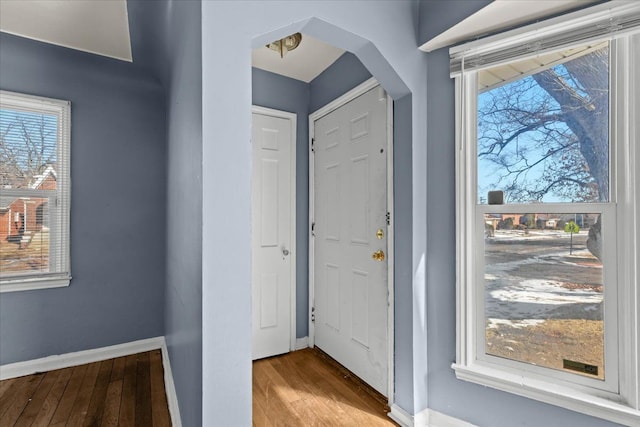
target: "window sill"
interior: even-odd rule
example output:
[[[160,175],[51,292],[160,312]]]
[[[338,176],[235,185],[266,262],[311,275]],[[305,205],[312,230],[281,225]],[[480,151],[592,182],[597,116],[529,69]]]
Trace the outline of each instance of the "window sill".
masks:
[[[520,375],[513,374],[500,369],[474,365],[468,366],[453,363],[452,367],[455,371],[458,379],[486,386],[571,410],[625,425],[640,425],[640,410],[603,398],[590,395],[570,388]]]
[[[63,278],[61,279],[55,279],[32,281],[11,282],[9,283],[0,284],[0,293],[3,293],[44,289],[65,287],[69,286],[70,282],[70,278]]]

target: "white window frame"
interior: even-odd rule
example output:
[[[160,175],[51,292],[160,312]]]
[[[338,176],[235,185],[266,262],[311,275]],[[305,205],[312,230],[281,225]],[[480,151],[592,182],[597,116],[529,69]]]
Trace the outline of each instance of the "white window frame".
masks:
[[[54,272],[20,276],[19,274],[5,278],[0,278],[0,293],[69,286],[71,277],[70,272],[70,137],[71,130],[70,111],[71,106],[69,101],[48,98],[0,90],[0,107],[15,110],[53,115],[57,116],[56,177],[56,190],[18,189],[0,189],[3,196],[29,197],[45,197],[49,199],[49,229],[50,237],[49,264]]]
[[[452,366],[458,378],[627,425],[640,425],[639,357],[640,353],[640,298],[638,262],[640,250],[640,175],[636,171],[640,158],[640,89],[640,4],[615,1],[450,49],[453,75],[456,83],[456,136],[457,300],[457,348],[456,361]],[[580,45],[598,41],[610,40],[611,70],[610,169],[611,195],[609,203],[478,205],[476,171],[477,72],[482,69]],[[605,293],[605,381],[488,355],[484,350],[484,212],[529,213],[534,211],[548,213],[602,213],[603,235],[615,235],[604,248],[604,281],[618,286],[607,286]],[[588,28],[602,29],[599,33],[589,32]]]

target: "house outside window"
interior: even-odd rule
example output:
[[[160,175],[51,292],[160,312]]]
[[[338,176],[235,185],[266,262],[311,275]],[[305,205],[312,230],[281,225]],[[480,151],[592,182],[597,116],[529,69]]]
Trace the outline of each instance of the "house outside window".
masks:
[[[640,184],[636,169],[640,159],[640,131],[637,126],[640,108],[640,4],[603,5],[450,49],[453,75],[456,79],[457,103],[457,310],[457,359],[454,367],[457,377],[627,425],[640,424],[639,367],[639,333],[638,236],[640,204]]]
[[[70,281],[69,236],[70,187],[70,102],[4,91],[0,91],[0,292],[67,286]]]

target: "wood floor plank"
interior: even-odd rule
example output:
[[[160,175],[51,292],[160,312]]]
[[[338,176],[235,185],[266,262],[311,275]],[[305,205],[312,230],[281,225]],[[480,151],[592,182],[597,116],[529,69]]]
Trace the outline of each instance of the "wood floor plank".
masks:
[[[136,426],[169,427],[171,423],[164,383],[164,370],[160,351],[154,351],[109,360],[6,380],[0,381],[0,426],[5,427],[50,427],[111,426],[115,427]]]
[[[252,413],[253,417],[252,422],[252,426],[257,427],[273,427],[273,423],[269,420],[266,413],[257,399],[254,398],[252,404]],[[253,388],[257,387],[254,384]]]
[[[326,396],[326,390],[331,388],[327,386],[324,390],[317,382],[325,380],[318,376],[312,378],[308,376],[309,372],[292,370],[282,376],[273,375],[270,370],[287,359],[289,355],[279,357],[264,360],[262,365],[254,368],[254,376],[258,390],[256,394],[259,402],[264,409],[267,418],[279,425],[284,418],[289,425],[306,425],[315,419],[322,418],[324,425],[339,426],[347,426],[358,425],[353,417],[336,404],[334,400]],[[300,389],[295,391],[285,389],[297,388],[282,382],[282,378],[286,378],[287,382],[301,374],[305,377],[304,382],[309,382],[303,386],[302,382],[294,380]],[[313,416],[314,411],[321,413],[325,417]],[[316,409],[305,410],[304,405],[312,406]],[[301,399],[302,395],[306,399]]]
[[[14,384],[9,391],[9,393],[15,393],[12,400],[7,405],[0,417],[0,426],[13,426],[29,402],[29,400],[42,381],[45,375],[44,372],[27,377],[26,381],[19,381]]]
[[[58,377],[56,382],[47,396],[44,403],[36,417],[31,427],[44,427],[48,426],[57,408],[73,372],[73,368],[58,369]]]
[[[44,374],[44,377],[39,385],[30,398],[26,406],[15,423],[15,427],[27,427],[32,425],[41,408],[44,404],[47,397],[59,377],[60,371],[52,371]]]
[[[151,393],[152,419],[154,427],[171,427],[166,391],[164,380],[164,371],[162,363],[162,355],[160,350],[157,350],[150,353],[151,381]]]
[[[126,363],[126,357],[120,357],[113,360],[113,364],[110,381],[111,382],[122,380],[124,376],[124,371]]]
[[[79,426],[83,425],[84,420],[87,414],[92,394],[95,388],[96,381],[99,373],[101,362],[95,362],[88,365],[85,376],[79,390],[78,395],[71,410],[71,416],[68,418],[67,425],[72,426]]]
[[[87,369],[87,365],[81,365],[73,368],[72,374],[61,398],[59,402],[56,410],[49,425],[54,427],[66,425],[66,422],[70,416],[71,410],[74,404]]]
[[[150,374],[150,366],[149,353],[147,352],[138,355],[137,363],[136,394],[135,421],[135,425],[143,427],[152,425],[151,391]]]
[[[105,402],[104,410],[101,422],[101,427],[117,427],[119,422],[119,418],[122,394],[123,380],[121,379],[110,382],[107,391]]]
[[[1,381],[0,382],[0,408],[2,407],[1,404],[3,397],[4,393],[12,386],[17,379],[18,378],[13,378]]]
[[[253,400],[254,416],[253,425],[258,426],[271,424],[278,425],[333,426],[392,426],[397,425],[386,416],[387,408],[382,397],[376,398],[376,392],[367,390],[364,383],[359,383],[345,368],[339,369],[326,358],[322,357],[316,350],[306,349],[281,356],[255,361],[253,365]]]
[[[282,358],[278,368],[290,373],[288,377],[293,379],[293,386],[303,390],[305,394],[304,402],[293,405],[296,412],[300,414],[304,413],[303,417],[309,416],[311,412],[317,413],[319,418],[324,422],[324,425],[343,425],[348,422],[353,421],[340,407],[336,408],[332,397],[327,395],[325,389],[316,381],[320,380],[316,377],[312,378],[308,376],[309,372],[300,368],[294,363],[294,359]],[[311,406],[315,407],[312,411],[308,411],[303,408],[303,405]]]
[[[126,357],[126,359],[123,377],[122,398],[120,408],[119,421],[119,425],[123,427],[134,426],[135,424],[136,406],[136,391],[137,369],[137,355],[131,355]]]
[[[306,358],[295,361],[296,369],[303,374],[309,385],[311,393],[315,398],[314,402],[325,408],[324,413],[331,413],[335,416],[334,425],[362,425],[363,421],[360,416],[352,410],[352,404],[350,401],[351,395],[344,396],[335,388],[336,378],[331,378],[332,374],[328,372],[320,372],[312,367],[319,361],[313,358],[306,357]]]
[[[108,387],[114,362],[113,359],[101,361],[99,371],[95,382],[95,386],[91,395],[90,401],[85,418],[83,422],[83,426],[92,426],[99,425],[104,409],[105,400]]]
[[[261,399],[255,397],[260,395],[261,391],[256,389],[258,386],[254,383],[252,386],[252,392],[254,397],[252,402],[253,416],[252,425],[256,427],[274,427],[274,425],[271,421],[267,415],[267,411],[262,406],[265,402]]]
[[[266,419],[272,422],[273,425],[278,427],[285,426],[297,426],[304,425],[304,421],[299,418],[297,414],[290,405],[274,396],[274,395],[268,384],[264,384],[259,380],[252,388],[254,399],[257,399],[262,409]],[[257,384],[263,384],[261,386]]]
[[[12,403],[15,399],[18,389],[22,386],[19,382],[20,378],[14,378],[16,379],[6,380],[8,384],[2,396],[0,396],[0,418],[6,412]],[[22,381],[26,381],[26,379],[22,379]]]
[[[289,378],[285,379],[274,367],[272,361],[271,361],[265,365],[263,371],[268,377],[273,389],[279,394],[280,399],[290,403],[301,399],[302,397],[295,388],[290,386]]]
[[[292,406],[300,418],[306,420],[306,426],[312,427],[329,426],[327,425],[335,426],[348,425],[348,420],[336,418],[334,415],[326,411],[319,410],[318,403],[308,399],[303,399],[292,403]]]

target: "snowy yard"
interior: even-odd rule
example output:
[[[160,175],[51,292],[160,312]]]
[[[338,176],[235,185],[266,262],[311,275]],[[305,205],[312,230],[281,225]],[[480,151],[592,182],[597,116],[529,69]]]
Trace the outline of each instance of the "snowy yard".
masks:
[[[603,373],[603,336],[602,308],[603,298],[602,265],[586,248],[588,233],[583,231],[573,235],[573,247],[570,255],[570,234],[557,230],[497,230],[494,237],[485,240],[485,288],[486,352],[490,354],[549,367],[561,369],[564,359],[593,364],[599,367],[599,378]]]

